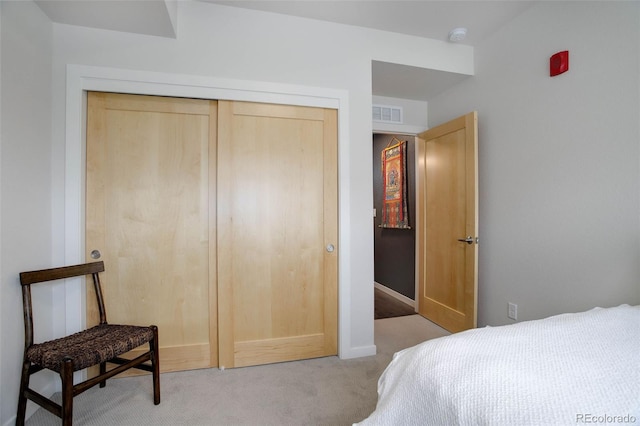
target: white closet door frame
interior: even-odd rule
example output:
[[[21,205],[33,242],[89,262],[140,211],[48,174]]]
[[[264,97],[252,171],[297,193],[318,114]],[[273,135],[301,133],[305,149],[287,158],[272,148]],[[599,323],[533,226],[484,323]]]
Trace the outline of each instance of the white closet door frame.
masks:
[[[365,353],[357,348],[351,348],[351,294],[349,193],[349,133],[348,92],[344,90],[216,78],[201,76],[185,75],[78,65],[68,65],[66,79],[66,100],[64,218],[65,227],[64,236],[65,247],[64,260],[66,264],[83,263],[84,259],[84,211],[86,91],[99,91],[149,95],[214,99],[223,99],[330,108],[338,110],[339,237],[338,316],[338,354],[340,358],[351,358],[376,354],[374,345]],[[80,330],[85,324],[84,286],[77,285],[77,281],[67,283],[61,296],[66,310],[65,332],[70,333]]]

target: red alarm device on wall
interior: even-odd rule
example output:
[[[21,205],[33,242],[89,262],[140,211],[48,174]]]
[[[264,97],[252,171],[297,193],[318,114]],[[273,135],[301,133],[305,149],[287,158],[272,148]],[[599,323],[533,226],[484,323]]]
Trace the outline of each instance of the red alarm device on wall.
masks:
[[[552,77],[563,73],[569,70],[569,51],[562,51],[555,54],[550,57],[550,76]]]

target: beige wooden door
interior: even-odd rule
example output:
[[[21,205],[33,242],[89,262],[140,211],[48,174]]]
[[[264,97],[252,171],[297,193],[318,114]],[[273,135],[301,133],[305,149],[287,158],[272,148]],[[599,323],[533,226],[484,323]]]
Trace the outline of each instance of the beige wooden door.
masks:
[[[419,224],[418,247],[418,305],[420,314],[453,333],[477,326],[478,201],[477,172],[477,114],[472,112],[418,135],[418,216]]]
[[[332,355],[337,353],[337,117],[336,110],[290,106],[219,101],[218,211],[219,359],[220,366],[236,367]]]
[[[161,370],[168,371],[217,366],[217,341],[215,269],[215,167],[216,103],[211,101],[100,93],[89,93],[87,117],[86,222],[86,258],[91,259],[92,250],[98,250],[107,267],[103,277],[108,322],[144,325],[154,324],[159,327]],[[89,309],[88,322],[97,323],[97,314]]]

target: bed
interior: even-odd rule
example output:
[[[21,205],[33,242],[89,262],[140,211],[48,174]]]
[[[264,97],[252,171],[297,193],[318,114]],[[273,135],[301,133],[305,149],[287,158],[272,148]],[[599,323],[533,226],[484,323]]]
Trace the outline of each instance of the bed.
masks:
[[[375,411],[358,425],[439,425],[567,425],[605,423],[640,425],[640,306],[622,305],[614,308],[595,308],[586,312],[566,314],[504,326],[475,329],[428,341],[396,353],[378,381],[378,401]]]

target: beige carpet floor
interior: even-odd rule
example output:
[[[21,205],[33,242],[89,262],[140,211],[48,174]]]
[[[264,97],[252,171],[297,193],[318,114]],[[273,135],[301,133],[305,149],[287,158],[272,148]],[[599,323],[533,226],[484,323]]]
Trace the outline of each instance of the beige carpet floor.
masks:
[[[366,418],[375,408],[377,397],[377,380],[395,352],[423,341],[450,334],[441,328],[417,315],[375,320],[375,341],[378,353],[374,356],[346,360],[330,357],[260,366],[221,370],[215,368],[174,373],[161,374],[162,403],[155,407],[152,401],[150,376],[129,377],[109,380],[105,388],[94,387],[74,399],[74,425],[118,426],[159,425],[348,425]],[[60,419],[40,408],[27,422],[27,426],[60,425]]]

